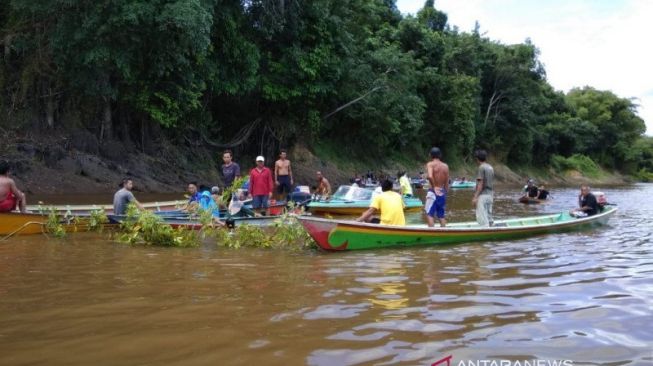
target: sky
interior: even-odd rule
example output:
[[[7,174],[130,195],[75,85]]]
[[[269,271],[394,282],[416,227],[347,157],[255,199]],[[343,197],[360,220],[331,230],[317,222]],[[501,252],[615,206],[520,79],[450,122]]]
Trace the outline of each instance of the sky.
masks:
[[[638,114],[645,121],[647,128],[646,135],[653,135],[653,49],[650,37],[653,33],[653,1],[644,0],[435,0],[435,8],[448,14],[448,24],[466,32],[472,31],[477,20],[480,25],[480,32],[491,39],[506,44],[523,43],[528,37],[540,51],[540,60],[545,66],[548,81],[556,89],[566,92],[575,87],[591,86],[600,90],[609,90],[623,98],[633,98],[634,103],[639,105]],[[396,0],[400,12],[415,14],[424,4],[424,0]]]

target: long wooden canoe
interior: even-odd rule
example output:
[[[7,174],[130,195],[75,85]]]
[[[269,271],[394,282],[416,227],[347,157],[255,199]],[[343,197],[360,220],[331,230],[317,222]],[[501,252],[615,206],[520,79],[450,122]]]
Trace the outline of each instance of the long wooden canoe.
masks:
[[[601,213],[590,217],[578,218],[572,217],[566,212],[550,215],[512,219],[496,221],[493,227],[481,227],[475,222],[453,223],[444,228],[438,227],[429,228],[425,225],[399,226],[394,226],[364,223],[344,220],[335,220],[305,216],[298,217],[299,221],[322,249],[333,251],[370,249],[394,247],[456,243],[476,241],[499,240],[504,240],[536,235],[561,232],[596,225],[606,224],[608,220],[618,210],[614,207],[610,207]]]
[[[183,217],[161,216],[161,222],[169,225],[175,228],[184,228],[190,230],[199,230],[204,226],[200,221],[192,217]],[[236,217],[232,218],[234,227],[242,225],[263,226],[268,226],[273,224],[275,220],[279,219],[279,216],[261,216],[259,217]],[[122,223],[126,218],[126,216],[118,215],[108,215],[109,220],[114,223]],[[224,217],[220,219],[224,222],[227,220]]]
[[[518,200],[520,203],[529,204],[539,204],[544,202],[547,200],[542,200],[532,197],[521,196]]]
[[[33,213],[0,213],[0,239],[5,236],[35,234],[47,232],[45,227],[48,221],[48,215]],[[71,217],[65,218],[61,218],[59,221],[67,232],[71,232],[84,231],[88,230],[88,216],[81,215],[75,218]]]
[[[45,205],[28,205],[26,210],[33,212],[49,211],[53,209],[58,212],[71,214],[73,215],[90,213],[91,211],[102,210],[108,213],[113,213],[113,204],[101,204],[79,205]],[[184,205],[188,201],[184,200],[175,200],[171,201],[151,202],[141,203],[146,209],[152,211],[164,211],[175,210]]]

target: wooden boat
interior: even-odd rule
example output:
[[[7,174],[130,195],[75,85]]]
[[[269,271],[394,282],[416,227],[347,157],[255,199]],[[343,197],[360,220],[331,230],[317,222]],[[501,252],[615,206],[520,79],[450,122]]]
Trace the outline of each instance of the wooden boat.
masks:
[[[44,214],[30,213],[0,213],[0,239],[5,236],[21,235],[45,233],[48,220],[48,215]],[[89,227],[88,222],[88,216],[81,215],[74,217],[61,217],[59,221],[67,232],[87,231]]]
[[[518,200],[520,203],[529,204],[538,204],[542,203],[547,200],[541,200],[536,198],[523,196],[518,199]]]
[[[314,214],[322,215],[326,214],[345,215],[360,215],[369,208],[374,191],[369,189],[351,186],[340,186],[334,195],[329,199],[319,199],[314,200],[307,205],[308,210]],[[422,201],[416,197],[404,197],[405,206],[405,211],[410,212],[416,212],[421,210],[423,206]]]
[[[353,250],[454,243],[477,241],[498,240],[505,240],[536,235],[574,230],[589,226],[605,224],[612,215],[618,210],[614,207],[604,209],[602,213],[592,216],[581,218],[572,217],[566,212],[550,215],[511,219],[496,221],[493,227],[481,227],[475,222],[453,223],[444,228],[438,227],[429,228],[425,225],[393,226],[301,216],[297,218],[306,230],[322,249],[333,251]]]
[[[233,217],[230,222],[227,222],[226,218],[221,218],[222,221],[227,223],[230,227],[234,227],[242,225],[265,226],[269,226],[273,224],[275,220],[279,219],[279,216],[261,216],[259,217]],[[160,216],[162,220],[161,223],[164,223],[176,228],[180,227],[191,230],[199,230],[204,226],[196,217],[182,217]],[[122,223],[127,217],[123,215],[108,215],[109,220],[114,223]]]
[[[471,188],[475,188],[476,186],[476,182],[472,181],[455,181],[450,184],[450,188],[455,189]]]
[[[26,210],[33,212],[48,212],[53,209],[58,212],[65,213],[70,215],[85,214],[98,210],[102,210],[108,213],[113,213],[113,204],[91,204],[89,205],[28,205]],[[175,200],[173,201],[150,202],[142,203],[146,210],[155,211],[163,211],[176,210],[187,202],[186,200]]]

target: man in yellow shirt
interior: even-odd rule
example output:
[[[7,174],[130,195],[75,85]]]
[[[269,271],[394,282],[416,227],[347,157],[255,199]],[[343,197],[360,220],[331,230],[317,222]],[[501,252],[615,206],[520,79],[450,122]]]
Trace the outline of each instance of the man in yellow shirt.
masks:
[[[369,209],[359,217],[356,221],[363,222],[369,222],[373,215],[380,212],[381,218],[380,223],[384,225],[396,225],[405,226],[404,207],[405,205],[401,195],[391,190],[393,185],[391,181],[386,179],[381,183],[382,193],[373,197]]]

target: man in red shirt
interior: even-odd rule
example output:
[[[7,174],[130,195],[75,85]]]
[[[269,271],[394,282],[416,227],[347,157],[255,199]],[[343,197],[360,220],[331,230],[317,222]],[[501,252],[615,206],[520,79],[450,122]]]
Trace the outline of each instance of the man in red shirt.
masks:
[[[270,169],[264,166],[264,157],[259,155],[256,159],[256,167],[250,171],[250,178],[249,189],[253,198],[252,203],[252,207],[257,214],[261,213],[262,210],[265,215],[265,211],[268,207],[268,199],[272,197],[274,185],[272,177],[272,173]]]

